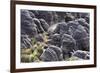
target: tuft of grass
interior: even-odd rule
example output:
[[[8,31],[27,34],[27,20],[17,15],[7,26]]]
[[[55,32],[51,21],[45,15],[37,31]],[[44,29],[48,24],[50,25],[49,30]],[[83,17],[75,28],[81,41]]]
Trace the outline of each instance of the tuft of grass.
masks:
[[[32,59],[30,55],[25,54],[21,54],[21,62],[32,62]]]
[[[47,32],[46,34],[46,32],[42,34],[44,38],[43,37],[44,41],[45,42],[40,42],[36,41],[36,40],[33,36],[32,41],[32,47],[30,48],[25,49],[21,49],[21,62],[40,62],[39,56],[40,58],[40,56],[43,52],[44,46],[48,44],[46,44],[48,40]]]
[[[82,60],[80,58],[73,56],[69,58],[66,58],[66,61],[71,61]]]
[[[32,45],[33,45],[37,42],[35,38],[32,38]]]
[[[28,49],[21,49],[21,54],[31,54],[32,53],[32,49],[30,48],[26,48]]]

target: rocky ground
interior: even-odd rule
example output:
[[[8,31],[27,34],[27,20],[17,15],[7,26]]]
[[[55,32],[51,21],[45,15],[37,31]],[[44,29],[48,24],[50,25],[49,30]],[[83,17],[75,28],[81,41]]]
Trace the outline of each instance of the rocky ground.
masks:
[[[21,62],[41,62],[62,61],[66,61],[83,60],[88,60],[90,58],[89,47],[89,14],[87,13],[63,12],[47,11],[43,11],[25,10],[21,10]]]

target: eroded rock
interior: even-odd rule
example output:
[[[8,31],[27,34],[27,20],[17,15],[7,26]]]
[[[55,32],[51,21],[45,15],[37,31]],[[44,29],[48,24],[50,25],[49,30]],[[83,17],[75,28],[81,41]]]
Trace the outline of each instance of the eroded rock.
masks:
[[[88,51],[76,50],[78,51],[74,51],[74,53],[72,55],[82,59],[90,59],[90,53]]]
[[[40,57],[41,60],[44,61],[59,61],[63,60],[63,54],[61,48],[51,45],[46,49],[45,50],[41,56]]]
[[[65,34],[62,36],[61,43],[61,49],[62,47],[64,57],[68,57],[68,59],[71,55],[71,53],[69,53],[76,49],[76,42],[71,35]]]

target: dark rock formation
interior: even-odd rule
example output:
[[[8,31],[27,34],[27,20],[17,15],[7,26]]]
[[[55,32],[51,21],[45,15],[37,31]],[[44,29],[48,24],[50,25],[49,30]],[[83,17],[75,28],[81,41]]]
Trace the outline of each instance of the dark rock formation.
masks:
[[[48,44],[54,45],[60,47],[61,45],[61,35],[59,34],[54,34],[49,37],[50,38],[48,42]]]
[[[59,23],[57,23],[57,25],[53,33],[63,34],[67,33],[68,27],[67,28],[67,23],[63,22]]]
[[[27,36],[29,35],[21,35],[21,47],[22,49],[27,48],[33,47],[32,46],[31,39]]]
[[[31,37],[32,37],[37,34],[37,29],[35,24],[32,20],[32,16],[31,18],[30,13],[28,10],[21,10],[21,48],[30,48],[32,46],[31,41]]]
[[[76,42],[71,35],[65,34],[64,34],[61,39],[61,47],[63,51],[64,59],[66,57],[70,57],[71,55],[71,53],[69,53],[76,49]]]
[[[39,19],[41,24],[41,25],[45,31],[47,31],[49,27],[48,23],[43,19]]]
[[[84,50],[89,50],[89,32],[86,32],[89,31],[89,25],[86,23],[80,20],[76,21],[69,21],[68,23],[62,22],[57,24],[55,30],[54,28],[54,32],[52,32],[53,34],[52,35],[57,33],[58,34],[62,35],[60,37],[64,35],[62,34],[67,34],[72,36],[70,37],[74,37],[73,38],[76,42],[77,49]],[[87,29],[88,30],[86,30],[86,29]],[[52,30],[51,29],[51,31],[52,31]]]
[[[78,49],[82,50],[86,49],[84,50],[89,50],[89,38],[87,33],[84,28],[80,25],[76,28],[78,28],[74,33],[73,38],[76,40]]]
[[[37,40],[35,41],[42,42],[44,41],[43,36],[42,34],[37,34],[37,36],[36,34],[34,38]]]
[[[21,22],[25,22],[23,21],[28,20],[31,24],[32,20],[32,17],[30,16],[30,12],[27,10],[21,10]]]
[[[81,22],[80,23],[78,21],[71,21],[67,23],[66,30],[65,32],[63,31],[63,33],[65,33],[71,35],[76,40],[77,49],[84,50],[85,49],[85,50],[89,50],[89,35],[87,31],[89,31],[89,29],[88,29],[89,26],[88,26],[88,24],[86,24],[83,22],[83,24]],[[64,30],[64,29],[60,29],[60,30]],[[87,28],[87,30],[85,28]],[[62,32],[61,33],[62,33]]]
[[[34,18],[32,19],[37,26],[38,30],[39,33],[43,33],[44,31],[44,30],[39,20],[40,19]]]
[[[82,59],[90,59],[90,53],[88,51],[76,50],[78,51],[74,51],[74,53],[72,55]]]
[[[35,15],[35,14],[30,11],[29,12],[30,16],[33,18],[37,17]]]
[[[86,59],[86,60],[90,58],[89,53],[89,49],[90,45],[89,41],[90,37],[89,32],[90,28],[89,27],[89,14],[87,13],[69,12],[62,12],[48,11],[30,10],[23,10],[25,9],[21,10],[21,48],[23,49],[27,48],[32,49],[38,50],[36,48],[42,49],[40,50],[43,52],[39,53],[38,51],[39,56],[37,56],[38,60],[40,59],[42,61],[59,61],[66,60],[70,59],[70,60],[74,58],[77,59]],[[37,43],[39,43],[38,47],[37,44]],[[34,50],[33,51],[32,53],[34,53]],[[35,44],[35,48],[34,46]]]
[[[40,57],[41,60],[44,61],[59,61],[63,60],[63,56],[61,48],[54,46],[51,45],[46,49],[45,50]]]
[[[65,21],[66,23],[70,21],[73,21],[75,19],[73,15],[70,13],[66,13]]]
[[[74,21],[76,21],[81,25],[84,27],[88,34],[89,32],[89,25],[86,21],[85,19],[81,18],[76,20]]]
[[[21,32],[22,34],[26,34],[32,36],[36,35],[37,34],[37,30],[34,23],[30,23],[30,22],[26,20],[22,22],[21,28]]]
[[[40,57],[41,60],[44,61],[58,61],[58,58],[55,52],[51,49],[46,49],[42,54]]]
[[[66,12],[56,12],[57,17],[56,15],[57,18],[56,18],[58,22],[62,22],[65,21]]]
[[[38,18],[39,14],[38,10],[28,10],[31,12],[35,15],[35,18]]]
[[[41,19],[41,18],[45,20],[50,26],[51,24],[51,23],[53,20],[53,16],[51,11],[39,11],[39,15],[38,18]]]

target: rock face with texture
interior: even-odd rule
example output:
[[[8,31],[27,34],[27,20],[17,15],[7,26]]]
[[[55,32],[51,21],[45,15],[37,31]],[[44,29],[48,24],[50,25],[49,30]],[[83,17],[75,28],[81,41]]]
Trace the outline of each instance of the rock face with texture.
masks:
[[[21,35],[21,48],[23,49],[24,48],[28,48],[32,47],[31,39],[27,36],[29,35]]]
[[[51,36],[50,37],[49,42],[48,43],[52,45],[54,45],[60,47],[61,45],[61,35],[59,34],[55,34]]]
[[[32,22],[32,16],[31,18],[30,14],[28,10],[21,10],[21,22],[24,22],[26,20],[30,22]]]
[[[32,19],[33,21],[36,25],[38,29],[39,34],[40,33],[43,33],[44,31],[44,30],[39,20],[40,19],[34,18]]]
[[[89,32],[87,32],[89,29],[88,24],[85,24],[83,21],[82,24],[80,20],[80,23],[78,19],[77,21],[69,21],[68,23],[62,22],[63,23],[58,23],[58,24],[55,29],[53,33],[55,33],[53,34],[57,33],[61,35],[67,34],[72,36],[70,37],[74,37],[72,38],[76,41],[77,49],[83,50],[86,49],[84,50],[89,50]]]
[[[64,34],[62,37],[61,42],[61,46],[63,53],[64,57],[68,57],[68,59],[71,55],[71,53],[69,53],[76,49],[76,42],[73,38],[73,37],[67,34]]]
[[[35,37],[36,41],[43,42],[44,41],[43,36],[42,34],[39,34],[35,35]]]
[[[76,51],[74,51],[74,53],[72,55],[82,59],[90,59],[90,53],[88,51],[84,51],[78,50]]]
[[[32,37],[35,37],[37,41],[42,41],[43,40],[43,36],[39,36],[42,35],[39,33],[43,33],[47,31],[49,27],[49,26],[45,20],[43,19],[34,18],[36,17],[34,13],[30,11],[26,10],[21,10],[21,34],[24,35],[28,35],[29,37],[27,38],[31,40]],[[21,40],[22,38],[21,42],[22,44],[21,48],[30,48],[32,46],[31,41],[27,41],[29,42],[25,41],[27,43],[31,42],[30,43],[30,45],[27,45],[24,43],[23,44],[24,40],[27,40],[25,37],[21,36]],[[39,35],[38,36],[38,34],[39,34]],[[23,46],[24,45],[26,46]]]
[[[81,18],[76,20],[74,21],[76,21],[81,25],[83,26],[87,33],[89,33],[89,25],[86,21],[85,19]]]
[[[46,49],[45,50],[40,57],[41,60],[44,61],[59,61],[63,60],[63,56],[61,48],[54,46],[51,45]]]
[[[49,25],[44,19],[40,19],[41,26],[42,26],[45,31],[47,31],[49,27]]]
[[[67,30],[68,30],[67,23],[63,22],[59,23],[58,22],[56,29],[55,27],[54,33],[63,34],[67,33],[66,29]]]
[[[67,60],[65,61],[72,60],[86,60],[90,59],[90,53],[89,55],[90,48],[90,41],[89,43],[90,38],[88,37],[90,37],[89,33],[90,35],[89,29],[90,31],[89,24],[89,14],[87,13],[69,12],[48,11],[32,10],[28,10],[22,9],[21,12],[21,49],[33,49],[32,53],[30,55],[35,59],[35,55],[39,55],[40,56],[36,56],[36,59],[42,61],[50,62],[51,61],[60,61]],[[37,52],[41,50],[42,51],[41,53]],[[26,54],[21,55],[24,56],[22,55],[26,56]]]
[[[31,40],[30,36],[31,37],[37,34],[37,29],[35,24],[32,20],[32,16],[31,18],[30,13],[28,10],[21,10],[21,48],[30,48],[32,45]]]
[[[89,50],[89,37],[87,33],[84,28],[80,25],[76,28],[79,28],[75,30],[77,31],[74,32],[73,38],[76,40],[78,49],[81,50],[85,50],[83,49],[88,50]]]

